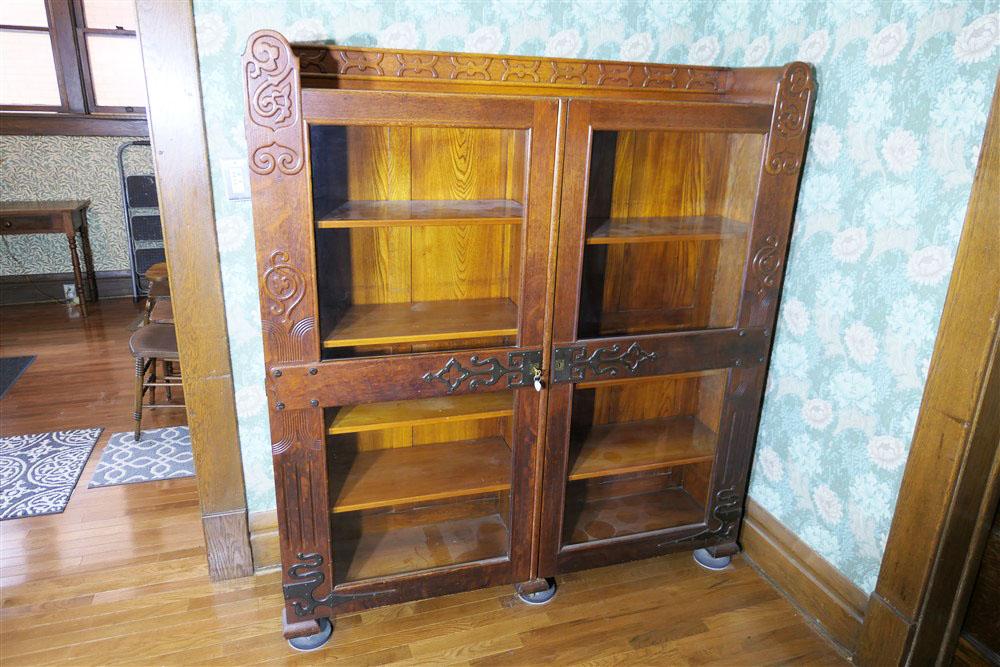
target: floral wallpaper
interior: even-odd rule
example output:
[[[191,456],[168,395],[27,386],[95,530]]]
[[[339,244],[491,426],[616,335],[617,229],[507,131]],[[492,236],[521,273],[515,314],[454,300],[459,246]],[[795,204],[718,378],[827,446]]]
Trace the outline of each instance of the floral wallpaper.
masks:
[[[88,224],[96,271],[127,271],[129,267],[127,235],[123,215],[120,179],[116,152],[122,143],[136,139],[124,137],[30,136],[0,136],[0,200],[89,199]],[[50,235],[4,236],[0,244],[0,275],[17,275],[41,273],[70,273],[72,269],[66,238]],[[127,173],[152,173],[151,155],[149,147],[135,147],[126,153]]]
[[[249,33],[261,27],[275,28],[294,41],[330,40],[353,45],[743,66],[778,65],[797,58],[815,63],[820,84],[810,151],[805,170],[750,495],[867,592],[874,585],[918,407],[969,192],[997,66],[998,17],[995,3],[852,0],[822,3],[781,0],[662,1],[458,0],[303,0],[249,3],[242,0],[194,0],[197,31],[241,437],[250,511],[274,507],[258,312],[250,203],[225,199],[219,160],[244,158],[240,57]]]

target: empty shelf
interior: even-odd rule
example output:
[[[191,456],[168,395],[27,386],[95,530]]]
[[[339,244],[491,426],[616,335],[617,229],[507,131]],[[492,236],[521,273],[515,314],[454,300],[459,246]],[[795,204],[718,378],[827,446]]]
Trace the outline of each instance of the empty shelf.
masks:
[[[417,425],[513,416],[513,396],[511,392],[488,393],[425,399],[418,399],[346,406],[339,408],[330,420],[327,433],[333,435]]]
[[[611,498],[599,498],[586,501],[571,498],[567,504],[563,533],[563,543],[580,543],[648,532],[697,523],[704,520],[705,508],[681,487]]]
[[[482,494],[510,489],[511,479],[511,450],[501,436],[481,439],[397,448],[362,451],[340,451],[333,449],[331,459],[331,495],[334,513]]]
[[[593,426],[585,438],[579,445],[568,476],[569,480],[575,480],[653,470],[712,460],[714,456],[717,434],[694,417],[684,416]]]
[[[511,200],[445,200],[387,201],[351,200],[340,204],[317,220],[318,228],[340,228],[403,225],[460,225],[483,224],[517,224],[522,221],[524,209],[522,204]]]
[[[716,216],[687,216],[683,217],[655,217],[613,218],[605,220],[587,236],[586,243],[590,245],[671,241],[678,240],[709,240],[745,236],[750,226],[733,220]]]
[[[466,338],[479,338],[516,335],[517,329],[517,306],[508,299],[476,299],[472,300],[353,305],[344,312],[324,338],[323,346],[329,348],[395,343],[407,343]]]
[[[334,551],[338,581],[355,581],[507,556],[508,532],[502,517],[497,512],[486,515],[431,522],[379,530],[362,529],[354,539],[344,539],[338,542]],[[335,519],[334,532],[339,530]]]

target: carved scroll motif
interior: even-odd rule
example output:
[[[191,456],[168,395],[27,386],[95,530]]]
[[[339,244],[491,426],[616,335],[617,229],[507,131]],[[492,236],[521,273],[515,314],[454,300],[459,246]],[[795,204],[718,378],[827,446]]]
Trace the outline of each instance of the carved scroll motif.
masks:
[[[281,250],[276,250],[271,255],[266,269],[263,274],[263,288],[269,301],[268,309],[272,316],[272,321],[276,322],[290,330],[296,322],[292,317],[292,313],[301,302],[305,293],[305,278],[300,270],[290,263],[289,255]]]
[[[769,235],[764,239],[764,243],[755,253],[751,262],[751,270],[758,284],[756,295],[762,296],[776,286],[778,274],[782,264],[782,258],[779,252],[779,239],[773,235]]]
[[[259,175],[268,175],[277,170],[286,175],[294,175],[304,167],[303,150],[304,143],[299,103],[300,95],[298,74],[295,67],[295,58],[289,46],[280,35],[271,31],[260,31],[252,36],[245,55],[246,96],[249,120],[258,130],[248,129],[248,141],[251,151],[250,169]]]
[[[342,64],[339,74],[351,74],[384,76],[384,71],[381,64],[386,54],[379,52],[364,52],[340,50],[337,54]]]
[[[542,61],[534,60],[529,61],[521,60],[514,60],[505,58],[501,59],[504,69],[500,80],[505,82],[508,81],[540,83],[540,78],[538,71]]]
[[[396,54],[396,59],[399,65],[394,76],[401,77],[430,78],[434,79],[438,78],[438,73],[436,67],[439,57],[435,55],[423,56],[411,54]]]
[[[451,70],[449,74],[449,78],[454,79],[464,79],[490,81],[491,77],[489,70],[492,60],[491,58],[486,58],[459,56],[450,56]]]
[[[815,87],[811,67],[805,63],[797,62],[789,65],[779,83],[769,139],[765,167],[768,173],[797,175],[801,167],[801,158],[806,135],[807,117]]]

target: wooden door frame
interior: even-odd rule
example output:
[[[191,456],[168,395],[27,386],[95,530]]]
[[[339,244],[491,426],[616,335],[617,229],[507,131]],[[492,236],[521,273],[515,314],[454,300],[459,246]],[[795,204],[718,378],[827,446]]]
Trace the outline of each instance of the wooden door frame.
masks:
[[[176,331],[183,370],[183,387],[196,471],[196,477],[210,578],[217,580],[253,575],[244,484],[234,393],[207,148],[193,14],[191,1],[135,0],[148,97],[147,113],[154,160]]]
[[[1000,100],[995,90],[964,225],[916,427],[876,588],[870,597],[856,658],[860,665],[949,664],[951,660],[1000,490],[1000,414],[989,406],[1000,405],[1000,251],[1000,206],[995,195],[1000,189]]]

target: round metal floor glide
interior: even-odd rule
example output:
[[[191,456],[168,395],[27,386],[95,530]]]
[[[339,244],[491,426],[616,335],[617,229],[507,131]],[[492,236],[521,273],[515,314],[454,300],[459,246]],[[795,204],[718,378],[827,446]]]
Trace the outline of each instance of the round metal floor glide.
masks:
[[[543,605],[551,601],[557,592],[557,585],[554,578],[547,578],[548,588],[544,590],[532,593],[524,593],[517,589],[517,597],[526,604],[538,606]]]
[[[332,625],[329,619],[325,618],[319,618],[318,623],[320,628],[319,632],[311,635],[289,639],[288,644],[297,651],[304,652],[314,651],[320,648],[326,644],[332,635]]]
[[[707,569],[715,571],[723,570],[731,564],[731,556],[714,557],[704,548],[694,550],[693,557],[696,563]]]

